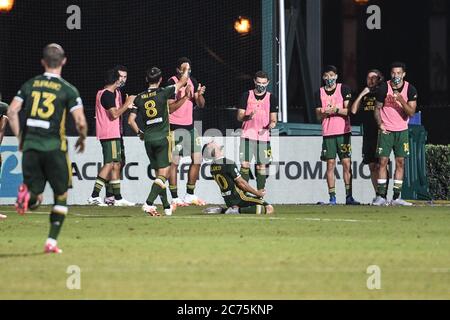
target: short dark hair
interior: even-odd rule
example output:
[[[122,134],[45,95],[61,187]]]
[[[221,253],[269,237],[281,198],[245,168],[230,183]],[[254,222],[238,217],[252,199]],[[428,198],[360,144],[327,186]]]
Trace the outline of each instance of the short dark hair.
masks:
[[[65,53],[63,49],[60,45],[55,43],[51,43],[46,46],[43,50],[43,59],[49,68],[55,68],[60,67],[65,57]]]
[[[268,74],[264,71],[260,70],[261,71],[257,71],[255,74],[254,79],[259,78],[261,78],[269,80],[269,78]]]
[[[378,81],[381,82],[385,81],[384,80],[384,77],[381,71],[377,69],[372,69],[368,71],[368,75],[370,73],[376,73],[378,77]]]
[[[117,65],[113,68],[116,69],[118,71],[127,72],[128,74],[128,68],[125,66],[121,65]]]
[[[146,71],[146,80],[147,84],[153,84],[158,83],[162,75],[162,71],[158,68],[156,67],[152,67]]]
[[[329,72],[335,72],[333,73],[338,74],[338,70],[336,66],[332,65],[327,65],[323,68],[322,73],[322,75]]]
[[[393,68],[402,68],[403,71],[406,72],[406,64],[402,62],[398,61],[391,63],[390,70],[392,71]]]
[[[215,149],[210,147],[208,142],[208,144],[205,144],[202,149],[202,154],[203,158],[207,159],[214,159],[216,155],[215,154]]]
[[[116,70],[115,66],[114,68],[107,70],[105,77],[105,85],[111,85],[118,81],[120,77],[120,75],[117,68]]]
[[[190,59],[186,57],[182,57],[178,59],[177,64],[177,68],[180,69],[182,65],[182,64],[186,63],[189,63],[190,66],[192,66],[192,63]]]

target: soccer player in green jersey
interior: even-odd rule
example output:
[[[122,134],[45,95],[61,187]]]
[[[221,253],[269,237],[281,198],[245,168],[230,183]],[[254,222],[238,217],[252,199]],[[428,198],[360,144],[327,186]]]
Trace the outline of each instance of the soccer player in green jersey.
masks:
[[[4,134],[8,120],[8,119],[6,115],[8,107],[9,106],[5,103],[0,101],[0,147],[1,145],[3,140]],[[0,219],[4,219],[8,217],[7,216],[2,214],[0,214]],[[0,174],[1,172],[2,158],[0,152]]]
[[[147,71],[146,78],[148,85],[148,90],[137,95],[134,100],[134,104],[136,108],[132,110],[128,119],[128,123],[134,131],[145,143],[145,148],[150,162],[151,168],[155,170],[156,178],[147,199],[142,208],[142,210],[152,216],[160,216],[154,203],[158,195],[162,199],[165,215],[171,215],[176,205],[171,206],[167,199],[166,182],[169,176],[169,171],[171,163],[173,137],[170,132],[168,100],[182,87],[186,84],[189,78],[189,72],[188,68],[183,68],[183,72],[181,78],[176,84],[161,88],[162,73],[159,68],[153,67]],[[140,130],[136,122],[136,118],[138,114],[142,117],[145,127],[144,132]],[[188,98],[192,98],[190,88],[184,91]]]
[[[274,207],[262,199],[265,194],[265,190],[256,190],[242,177],[236,165],[233,161],[226,158],[223,151],[223,147],[213,141],[207,144],[203,149],[203,157],[207,160],[213,160],[210,168],[211,174],[219,187],[227,208],[215,207],[211,207],[204,210],[205,213],[214,213],[237,214],[242,213],[265,214],[272,214],[274,211]],[[250,196],[245,193],[250,193],[256,196]]]
[[[72,114],[79,136],[74,148],[79,152],[83,152],[85,148],[85,140],[87,133],[87,126],[82,101],[76,88],[61,77],[62,69],[67,60],[63,48],[57,44],[49,44],[44,48],[41,63],[45,69],[45,73],[37,76],[24,83],[11,103],[7,113],[12,131],[19,140],[19,149],[23,151],[22,167],[24,182],[19,188],[16,206],[17,212],[22,215],[29,209],[36,209],[42,201],[42,195],[47,181],[49,182],[54,194],[54,203],[50,215],[50,231],[45,246],[45,253],[59,253],[63,251],[57,247],[57,238],[68,210],[67,203],[67,190],[71,183],[71,168],[67,152],[68,147],[65,132],[65,121],[68,111]],[[26,120],[24,128],[20,130],[19,119],[18,115],[23,106],[25,110]]]

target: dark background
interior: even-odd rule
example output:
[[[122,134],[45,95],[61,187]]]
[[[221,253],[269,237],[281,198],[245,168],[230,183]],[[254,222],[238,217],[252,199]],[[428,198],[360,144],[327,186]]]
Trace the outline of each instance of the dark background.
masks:
[[[99,0],[70,1],[66,0],[16,0],[13,11],[0,14],[0,92],[8,103],[24,81],[42,72],[40,61],[42,48],[49,42],[59,42],[66,50],[69,62],[63,71],[63,77],[79,89],[90,121],[90,134],[93,134],[95,94],[103,85],[104,72],[117,63],[129,67],[129,79],[124,91],[131,95],[144,90],[144,69],[155,65],[161,67],[165,80],[174,75],[177,58],[187,55],[193,62],[193,76],[207,87],[206,97],[207,109],[196,111],[196,118],[203,120],[203,129],[214,127],[223,130],[240,126],[235,120],[235,107],[243,91],[251,89],[253,73],[262,68],[261,41],[262,18],[261,2],[257,0],[235,0],[219,1],[191,0],[187,1]],[[448,78],[450,71],[447,58],[440,71],[430,69],[433,47],[429,25],[436,17],[445,19],[447,57],[450,50],[450,8],[448,1],[442,0],[370,0],[367,5],[376,4],[380,6],[382,14],[382,30],[370,30],[366,28],[366,5],[359,5],[351,0],[322,0],[322,40],[322,63],[336,65],[340,71],[340,81],[350,84],[356,94],[364,86],[367,69],[378,68],[387,76],[390,63],[395,60],[402,60],[408,65],[407,78],[419,91],[419,109],[431,143],[450,144],[450,137],[447,128],[450,117]],[[289,81],[288,104],[290,122],[304,122],[305,105],[300,76],[294,75]],[[354,61],[346,63],[345,50],[349,35],[344,32],[344,25],[351,20],[356,25]],[[66,29],[67,7],[73,3],[81,7],[81,30]],[[233,23],[240,16],[250,17],[253,31],[247,36],[238,35],[233,28]],[[434,90],[430,80],[443,77],[447,83],[447,90]],[[303,18],[308,14],[304,2],[301,7]],[[73,134],[72,124],[69,119],[68,133]],[[289,0],[285,2],[288,9],[293,0]],[[298,67],[298,61],[293,60],[294,67]]]

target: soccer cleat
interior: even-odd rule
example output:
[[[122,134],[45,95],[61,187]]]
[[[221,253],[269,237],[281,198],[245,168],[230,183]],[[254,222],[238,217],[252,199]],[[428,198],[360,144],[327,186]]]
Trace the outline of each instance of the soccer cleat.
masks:
[[[88,204],[100,206],[107,206],[100,197],[90,197],[88,200]]]
[[[178,198],[173,198],[172,201],[172,205],[176,205],[178,207],[186,207],[190,205],[186,203],[182,200],[183,199]]]
[[[0,220],[6,219],[8,217],[6,215],[0,214]]]
[[[392,206],[412,206],[413,204],[404,200],[400,198],[394,200],[392,200],[391,203]]]
[[[184,203],[186,203],[189,205],[205,206],[206,204],[207,203],[203,200],[197,197],[196,195],[186,194],[184,198]]]
[[[229,207],[225,212],[225,214],[239,214],[239,208],[237,207]]]
[[[142,205],[142,210],[146,213],[151,216],[160,216],[160,215],[157,211],[157,207],[152,205],[153,206],[147,205],[145,202],[143,206]]]
[[[335,196],[331,196],[333,197],[330,197],[329,204],[330,205],[337,205],[336,197]]]
[[[16,210],[19,215],[24,215],[28,209],[28,205],[30,198],[30,194],[28,190],[28,188],[25,184],[21,184],[18,191],[17,202],[16,200],[15,206]]]
[[[381,197],[382,196],[377,196],[372,203],[373,206],[384,206],[388,204],[385,198]]]
[[[108,205],[114,205],[115,201],[115,200],[114,196],[110,196],[112,197],[105,197],[104,199],[104,203]]]
[[[354,199],[352,196],[350,196],[346,198],[346,205],[360,205],[360,202],[359,202],[355,200]]]
[[[218,214],[223,213],[223,208],[218,206],[219,207],[211,207],[205,208],[205,209],[201,211],[206,214]]]
[[[55,253],[60,254],[64,251],[62,249],[58,248],[58,246],[57,245],[53,245],[49,243],[46,243],[44,250],[44,253]]]
[[[114,202],[114,206],[124,207],[129,206],[135,206],[135,203],[130,202],[126,200],[123,198],[119,200],[115,200]]]

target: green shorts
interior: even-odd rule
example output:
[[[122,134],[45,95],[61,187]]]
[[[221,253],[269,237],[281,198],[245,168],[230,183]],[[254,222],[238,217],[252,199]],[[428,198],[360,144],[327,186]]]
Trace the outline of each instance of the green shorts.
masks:
[[[323,142],[322,146],[321,159],[323,161],[332,160],[336,159],[336,155],[338,155],[340,160],[346,159],[347,158],[351,158],[351,133],[347,133],[342,135],[326,136],[323,137]]]
[[[194,153],[201,153],[202,146],[201,143],[201,138],[198,134],[197,128],[194,128],[190,130],[182,129],[177,129],[173,131],[174,141],[175,141],[174,154],[175,155],[183,157],[190,156]]]
[[[378,135],[377,157],[389,157],[392,151],[394,151],[394,157],[401,157],[405,158],[405,157],[409,156],[409,138],[408,129],[407,129],[403,131],[393,132],[389,132],[385,134],[380,131]]]
[[[241,162],[251,162],[254,156],[257,164],[269,164],[272,160],[272,152],[270,142],[260,141],[251,140],[246,138],[241,138],[240,143],[240,148],[239,153]]]
[[[363,158],[363,162],[364,164],[377,163],[378,161],[376,154],[377,146],[377,138],[371,137],[363,137],[362,154]]]
[[[170,166],[172,159],[172,138],[170,135],[169,137],[157,140],[149,141],[145,141],[145,147],[147,155],[150,161],[151,168],[155,170],[168,167]]]
[[[71,166],[67,153],[60,150],[56,150],[44,152],[30,149],[23,152],[22,167],[24,182],[27,185],[31,192],[37,195],[43,193],[47,181],[48,181],[55,195],[62,195],[67,192],[68,189],[71,184],[72,173]]]
[[[121,139],[119,138],[115,139],[101,140],[100,142],[102,147],[103,159],[103,164],[105,164],[113,162],[120,162],[122,161],[122,157],[121,152],[122,154]]]

